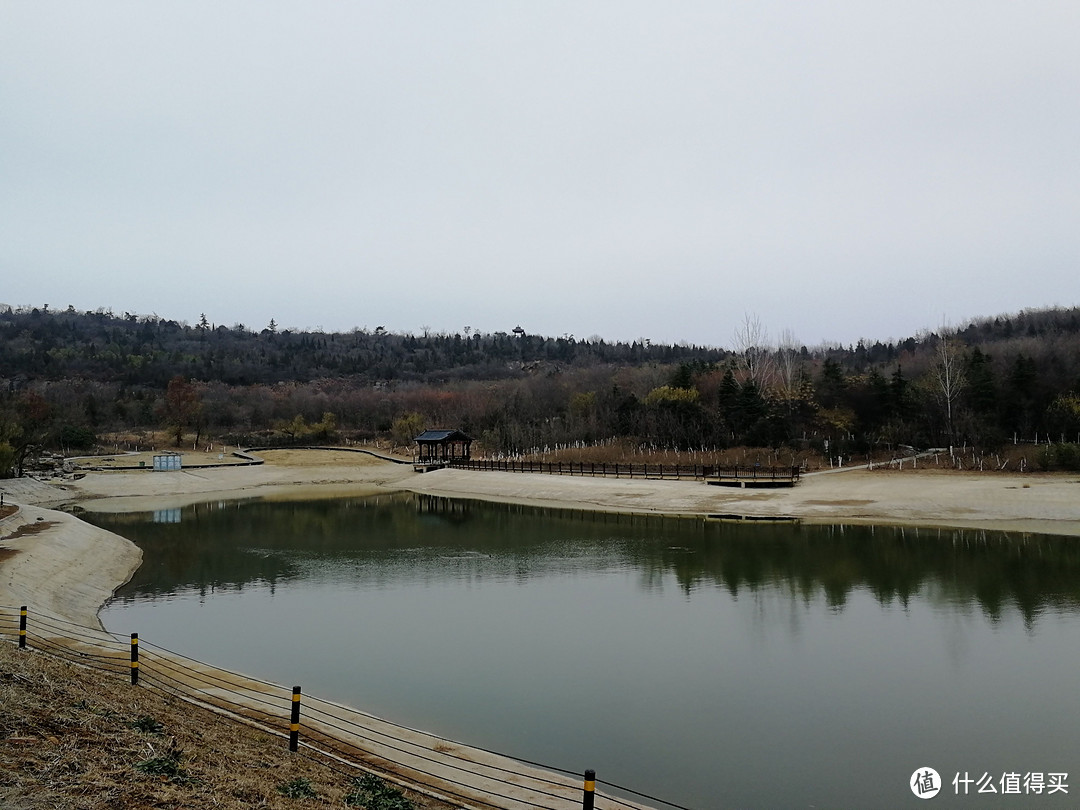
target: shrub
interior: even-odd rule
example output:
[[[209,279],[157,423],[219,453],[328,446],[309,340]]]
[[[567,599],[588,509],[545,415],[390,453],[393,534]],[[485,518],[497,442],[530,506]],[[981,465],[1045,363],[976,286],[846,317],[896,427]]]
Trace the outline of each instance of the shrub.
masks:
[[[1069,471],[1080,472],[1080,445],[1068,443],[1050,445],[1040,448],[1036,457],[1036,465],[1039,469],[1049,471]]]
[[[310,780],[306,778],[301,777],[277,785],[277,791],[282,795],[288,798],[298,799],[309,798],[314,798],[318,795],[312,786]]]
[[[141,772],[151,775],[160,777],[164,780],[171,780],[180,782],[188,781],[189,777],[179,763],[180,757],[179,752],[170,750],[166,755],[156,757],[137,763],[134,767]]]
[[[352,807],[363,807],[367,810],[414,810],[414,805],[401,791],[374,775],[369,774],[355,780],[353,792],[345,796],[345,805]]]
[[[133,729],[145,733],[160,735],[164,730],[164,725],[152,717],[144,715],[129,723],[128,726]]]
[[[87,427],[79,427],[71,425],[64,425],[59,434],[59,441],[61,446],[65,448],[83,450],[93,448],[97,442],[97,437],[93,430]]]
[[[11,477],[14,470],[16,453],[13,447],[6,441],[0,441],[0,478],[4,478]]]

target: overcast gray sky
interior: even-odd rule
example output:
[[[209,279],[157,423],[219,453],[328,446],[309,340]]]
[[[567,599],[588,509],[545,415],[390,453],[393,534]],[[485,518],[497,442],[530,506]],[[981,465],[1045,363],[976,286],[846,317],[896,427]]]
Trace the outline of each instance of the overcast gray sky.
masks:
[[[745,313],[756,314],[773,335],[790,328],[805,343],[901,338],[940,324],[1030,307],[1080,304],[1080,4],[1074,0],[695,2],[511,2],[34,2],[0,1],[0,302],[133,312],[262,328],[273,318],[283,327],[508,330],[727,345]]]

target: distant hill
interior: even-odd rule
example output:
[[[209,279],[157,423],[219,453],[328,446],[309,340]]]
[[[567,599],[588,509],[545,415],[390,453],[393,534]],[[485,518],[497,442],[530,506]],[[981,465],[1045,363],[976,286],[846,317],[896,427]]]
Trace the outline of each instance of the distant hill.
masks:
[[[243,326],[189,325],[180,321],[108,312],[50,311],[0,307],[0,374],[31,380],[82,378],[162,386],[176,373],[202,381],[218,381],[233,385],[307,381],[328,377],[348,377],[363,380],[392,380],[505,379],[538,364],[564,366],[658,363],[689,361],[719,362],[729,354],[725,350],[700,346],[593,341],[500,332],[490,333],[412,335],[365,329],[342,333],[311,331],[252,331]]]
[[[176,373],[201,381],[241,385],[258,383],[303,382],[330,377],[431,382],[458,379],[507,379],[539,365],[578,367],[606,364],[634,366],[649,363],[722,363],[732,355],[724,348],[680,344],[655,344],[646,340],[628,343],[499,332],[413,335],[363,329],[346,332],[251,330],[243,326],[190,325],[182,321],[101,310],[90,312],[0,306],[0,376],[29,380],[94,379],[162,387]],[[1032,310],[977,319],[955,330],[960,343],[989,352],[1018,350],[1028,341],[1062,340],[1080,334],[1080,307]],[[893,363],[904,354],[915,354],[933,335],[928,333],[900,340],[827,347],[801,348],[802,356],[830,357],[855,372],[872,365]]]
[[[513,454],[560,446],[586,447],[617,441],[644,451],[712,450],[742,446],[809,449],[835,456],[889,451],[892,447],[999,446],[1013,442],[1080,441],[1080,308],[1052,308],[977,319],[945,335],[928,332],[897,341],[818,346],[743,345],[738,352],[715,347],[548,337],[515,332],[416,335],[364,329],[341,333],[214,326],[129,314],[0,307],[0,474],[17,468],[30,447],[90,447],[100,431],[168,429],[180,441],[213,435],[233,443],[265,444],[391,437],[403,445],[424,427],[456,427],[474,436],[487,451]]]

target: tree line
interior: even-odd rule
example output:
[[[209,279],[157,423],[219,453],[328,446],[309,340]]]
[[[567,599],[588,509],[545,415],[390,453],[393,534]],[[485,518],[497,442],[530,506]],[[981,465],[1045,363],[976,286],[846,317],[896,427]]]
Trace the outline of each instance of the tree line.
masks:
[[[0,368],[4,377],[31,380],[56,380],[76,377],[163,389],[174,376],[238,386],[311,381],[339,376],[361,381],[426,382],[509,378],[536,364],[553,364],[561,367],[598,364],[668,363],[697,358],[722,359],[723,349],[688,345],[653,344],[647,339],[625,342],[530,335],[518,327],[514,331],[485,333],[467,328],[457,333],[392,333],[381,327],[340,332],[278,330],[275,321],[257,332],[240,323],[230,327],[213,325],[203,315],[194,326],[181,321],[102,310],[91,312],[8,307],[0,312]]]
[[[486,452],[513,456],[561,445],[587,445],[616,439],[654,449],[712,450],[740,446],[809,449],[828,454],[891,453],[903,446],[921,448],[968,444],[990,449],[1017,441],[1055,441],[1068,467],[1070,446],[1080,443],[1080,308],[1034,310],[988,318],[895,341],[807,347],[786,332],[773,341],[758,320],[748,317],[735,328],[730,348],[531,336],[519,329],[509,333],[397,334],[378,328],[339,333],[277,331],[275,323],[258,332],[239,325],[230,328],[105,312],[53,311],[43,308],[0,309],[0,473],[17,472],[23,459],[42,447],[75,452],[93,447],[101,433],[166,428],[177,442],[211,436],[242,445],[391,438],[404,445],[424,427],[456,427],[475,437]]]

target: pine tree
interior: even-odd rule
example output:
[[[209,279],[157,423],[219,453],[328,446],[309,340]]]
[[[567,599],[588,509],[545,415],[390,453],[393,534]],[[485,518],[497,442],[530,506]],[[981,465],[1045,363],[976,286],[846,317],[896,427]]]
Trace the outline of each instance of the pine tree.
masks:
[[[990,414],[995,410],[998,398],[991,357],[975,346],[967,361],[968,399],[973,411],[982,415]]]

